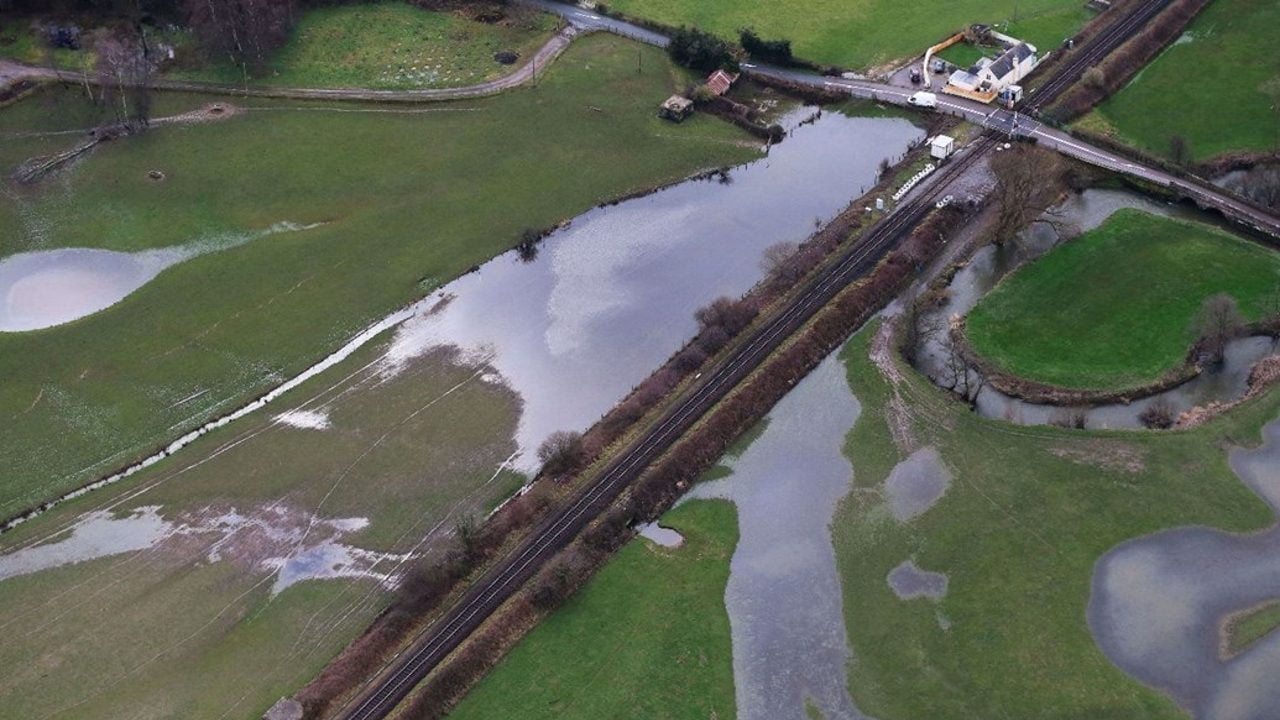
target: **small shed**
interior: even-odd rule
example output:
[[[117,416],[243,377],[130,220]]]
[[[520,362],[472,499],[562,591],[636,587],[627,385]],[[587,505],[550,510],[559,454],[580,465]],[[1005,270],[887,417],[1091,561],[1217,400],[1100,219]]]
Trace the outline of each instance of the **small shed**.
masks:
[[[673,95],[661,104],[659,111],[659,116],[672,121],[679,122],[688,117],[693,113],[694,104],[692,100],[679,95]]]
[[[953,154],[955,149],[955,139],[950,136],[941,134],[932,138],[930,144],[930,156],[939,160],[943,160]]]
[[[705,85],[717,96],[722,96],[730,89],[734,82],[739,78],[739,74],[732,74],[722,70],[716,70],[708,76]]]

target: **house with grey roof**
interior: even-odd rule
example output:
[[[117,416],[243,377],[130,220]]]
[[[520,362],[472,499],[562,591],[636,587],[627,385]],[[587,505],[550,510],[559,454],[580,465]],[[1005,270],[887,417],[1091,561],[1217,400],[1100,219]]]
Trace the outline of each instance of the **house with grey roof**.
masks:
[[[1015,85],[1032,71],[1038,63],[1036,47],[1024,42],[1018,41],[1008,45],[998,57],[992,58],[984,58],[966,70],[956,70],[950,77],[944,91],[989,102],[1000,92],[1010,86]]]

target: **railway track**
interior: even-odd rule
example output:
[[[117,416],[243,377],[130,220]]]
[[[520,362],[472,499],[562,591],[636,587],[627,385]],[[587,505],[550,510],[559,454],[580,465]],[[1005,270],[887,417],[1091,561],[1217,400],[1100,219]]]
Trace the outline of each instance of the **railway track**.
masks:
[[[634,479],[692,425],[729,392],[785,340],[854,279],[873,267],[934,205],[953,180],[997,142],[994,136],[984,136],[971,148],[955,158],[910,200],[872,227],[848,249],[843,257],[814,277],[792,303],[759,328],[731,356],[706,373],[703,381],[664,415],[648,432],[605,468],[596,481],[578,493],[570,503],[539,526],[528,538],[486,575],[393,666],[375,687],[358,698],[340,715],[347,720],[369,720],[385,717],[418,683],[533,574],[541,564],[565,546]]]
[[[1120,19],[1112,23],[1090,39],[1086,45],[1072,52],[1063,65],[1058,68],[1050,79],[1024,100],[1021,108],[1030,111],[1039,111],[1082,77],[1086,70],[1099,62],[1130,38],[1136,30],[1143,26],[1170,4],[1171,0],[1150,0]]]
[[[439,663],[537,571],[542,563],[568,544],[583,528],[703,415],[717,403],[789,337],[852,281],[869,270],[928,213],[954,179],[1000,142],[989,130],[971,147],[942,168],[927,185],[861,236],[838,261],[821,271],[789,305],[752,333],[748,340],[714,368],[694,388],[602,472],[595,481],[577,493],[571,502],[547,519],[482,578],[366,691],[340,712],[342,720],[374,720],[386,717]],[[1051,101],[1078,79],[1086,69],[1110,53],[1171,1],[1151,0],[1093,37],[1086,47],[1078,49],[1024,107],[1034,110]]]

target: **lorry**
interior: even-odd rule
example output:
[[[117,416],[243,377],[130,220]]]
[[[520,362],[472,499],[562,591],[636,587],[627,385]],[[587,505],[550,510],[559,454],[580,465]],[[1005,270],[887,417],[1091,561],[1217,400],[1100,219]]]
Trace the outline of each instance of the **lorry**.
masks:
[[[937,95],[934,93],[921,91],[913,93],[907,100],[908,105],[925,108],[938,108],[938,102]]]

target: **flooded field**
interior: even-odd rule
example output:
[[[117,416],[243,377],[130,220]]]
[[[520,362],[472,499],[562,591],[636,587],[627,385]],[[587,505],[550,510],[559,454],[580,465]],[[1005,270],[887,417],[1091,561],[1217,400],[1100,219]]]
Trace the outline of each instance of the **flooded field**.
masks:
[[[1275,526],[1254,534],[1228,533],[1206,527],[1177,528],[1129,541],[1103,555],[1095,568],[1088,614],[1090,627],[1099,646],[1114,663],[1140,681],[1164,691],[1200,720],[1271,720],[1280,706],[1280,688],[1272,681],[1280,671],[1280,633],[1268,632],[1230,657],[1224,652],[1226,624],[1236,615],[1280,599],[1280,527]],[[1232,450],[1229,463],[1242,482],[1266,501],[1273,511],[1280,512],[1280,422],[1278,418],[1264,427],[1265,442],[1258,450]]]
[[[761,160],[730,171],[725,181],[691,181],[648,196],[591,211],[543,241],[534,261],[510,252],[371,326],[328,358],[264,396],[180,440],[108,483],[16,528],[0,542],[0,566],[14,571],[0,583],[0,612],[21,621],[41,606],[61,618],[57,626],[11,637],[0,662],[43,651],[63,667],[58,673],[16,680],[9,700],[20,714],[59,696],[74,717],[114,716],[135,705],[138,693],[165,709],[152,716],[217,717],[232,711],[228,696],[264,708],[299,685],[379,611],[409,558],[423,556],[465,516],[479,517],[514,490],[536,463],[532,451],[550,431],[586,427],[681,345],[695,330],[693,310],[720,295],[742,294],[760,278],[763,248],[780,241],[800,241],[872,182],[881,159],[899,154],[923,132],[903,119],[850,117],[831,113],[803,126],[791,116],[792,136]],[[288,508],[289,522],[220,522],[221,517],[268,518],[274,508]],[[102,646],[85,649],[74,640],[84,627],[94,627]],[[165,680],[196,670],[209,679],[197,687]],[[145,671],[146,687],[125,692],[124,679]],[[101,587],[93,603],[82,602],[73,587]],[[833,661],[832,677],[843,682],[842,661]]]
[[[309,229],[292,223],[282,222],[260,231],[203,240],[188,245],[131,253],[89,248],[66,248],[15,254],[0,259],[0,332],[28,331],[56,326],[94,313],[115,304],[154,278],[166,268],[205,253],[229,248],[275,233]]]
[[[799,125],[814,112],[806,107],[783,118],[791,133],[767,158],[732,170],[721,179],[688,182],[639,199],[589,212],[544,240],[534,261],[526,262],[511,252],[439,290],[432,298],[441,302],[438,312],[416,314],[399,329],[388,357],[393,364],[446,344],[485,358],[524,401],[519,438],[522,469],[533,470],[533,450],[551,431],[587,428],[697,331],[692,311],[720,296],[738,297],[760,280],[762,251],[778,242],[800,242],[874,182],[880,160],[900,153],[923,132],[903,119],[849,117],[827,111],[815,122]]]
[[[1276,343],[1265,337],[1244,337],[1227,344],[1224,363],[1206,369],[1200,376],[1167,391],[1127,403],[1112,403],[1081,409],[1087,428],[1143,428],[1140,416],[1151,404],[1160,403],[1170,407],[1174,414],[1213,402],[1228,402],[1244,396],[1250,371],[1258,360],[1277,351]],[[966,315],[1003,277],[1051,250],[1061,241],[1059,231],[1040,223],[1025,231],[1019,241],[1002,247],[991,245],[979,248],[948,284],[948,301],[931,314],[939,327],[945,327],[950,318]],[[1096,228],[1117,210],[1129,207],[1160,216],[1193,219],[1198,217],[1187,209],[1158,203],[1131,192],[1090,189],[1072,197],[1055,211],[1062,235],[1071,236]],[[1056,406],[1032,403],[1008,395],[980,382],[978,372],[970,367],[970,385],[981,387],[974,401],[976,411],[983,416],[1024,425],[1044,425],[1063,421],[1064,411]],[[927,339],[917,355],[919,369],[940,384],[949,385],[956,374],[950,363],[942,332]]]
[[[773,407],[766,430],[738,457],[723,460],[733,472],[727,477],[694,487],[688,498],[728,498],[738,509],[740,539],[732,560],[726,598],[732,631],[738,717],[750,720],[805,719],[807,703],[829,718],[861,718],[845,685],[850,658],[830,525],[838,503],[852,488],[853,469],[841,450],[845,435],[859,416],[860,405],[847,386],[844,364],[832,355]]]

